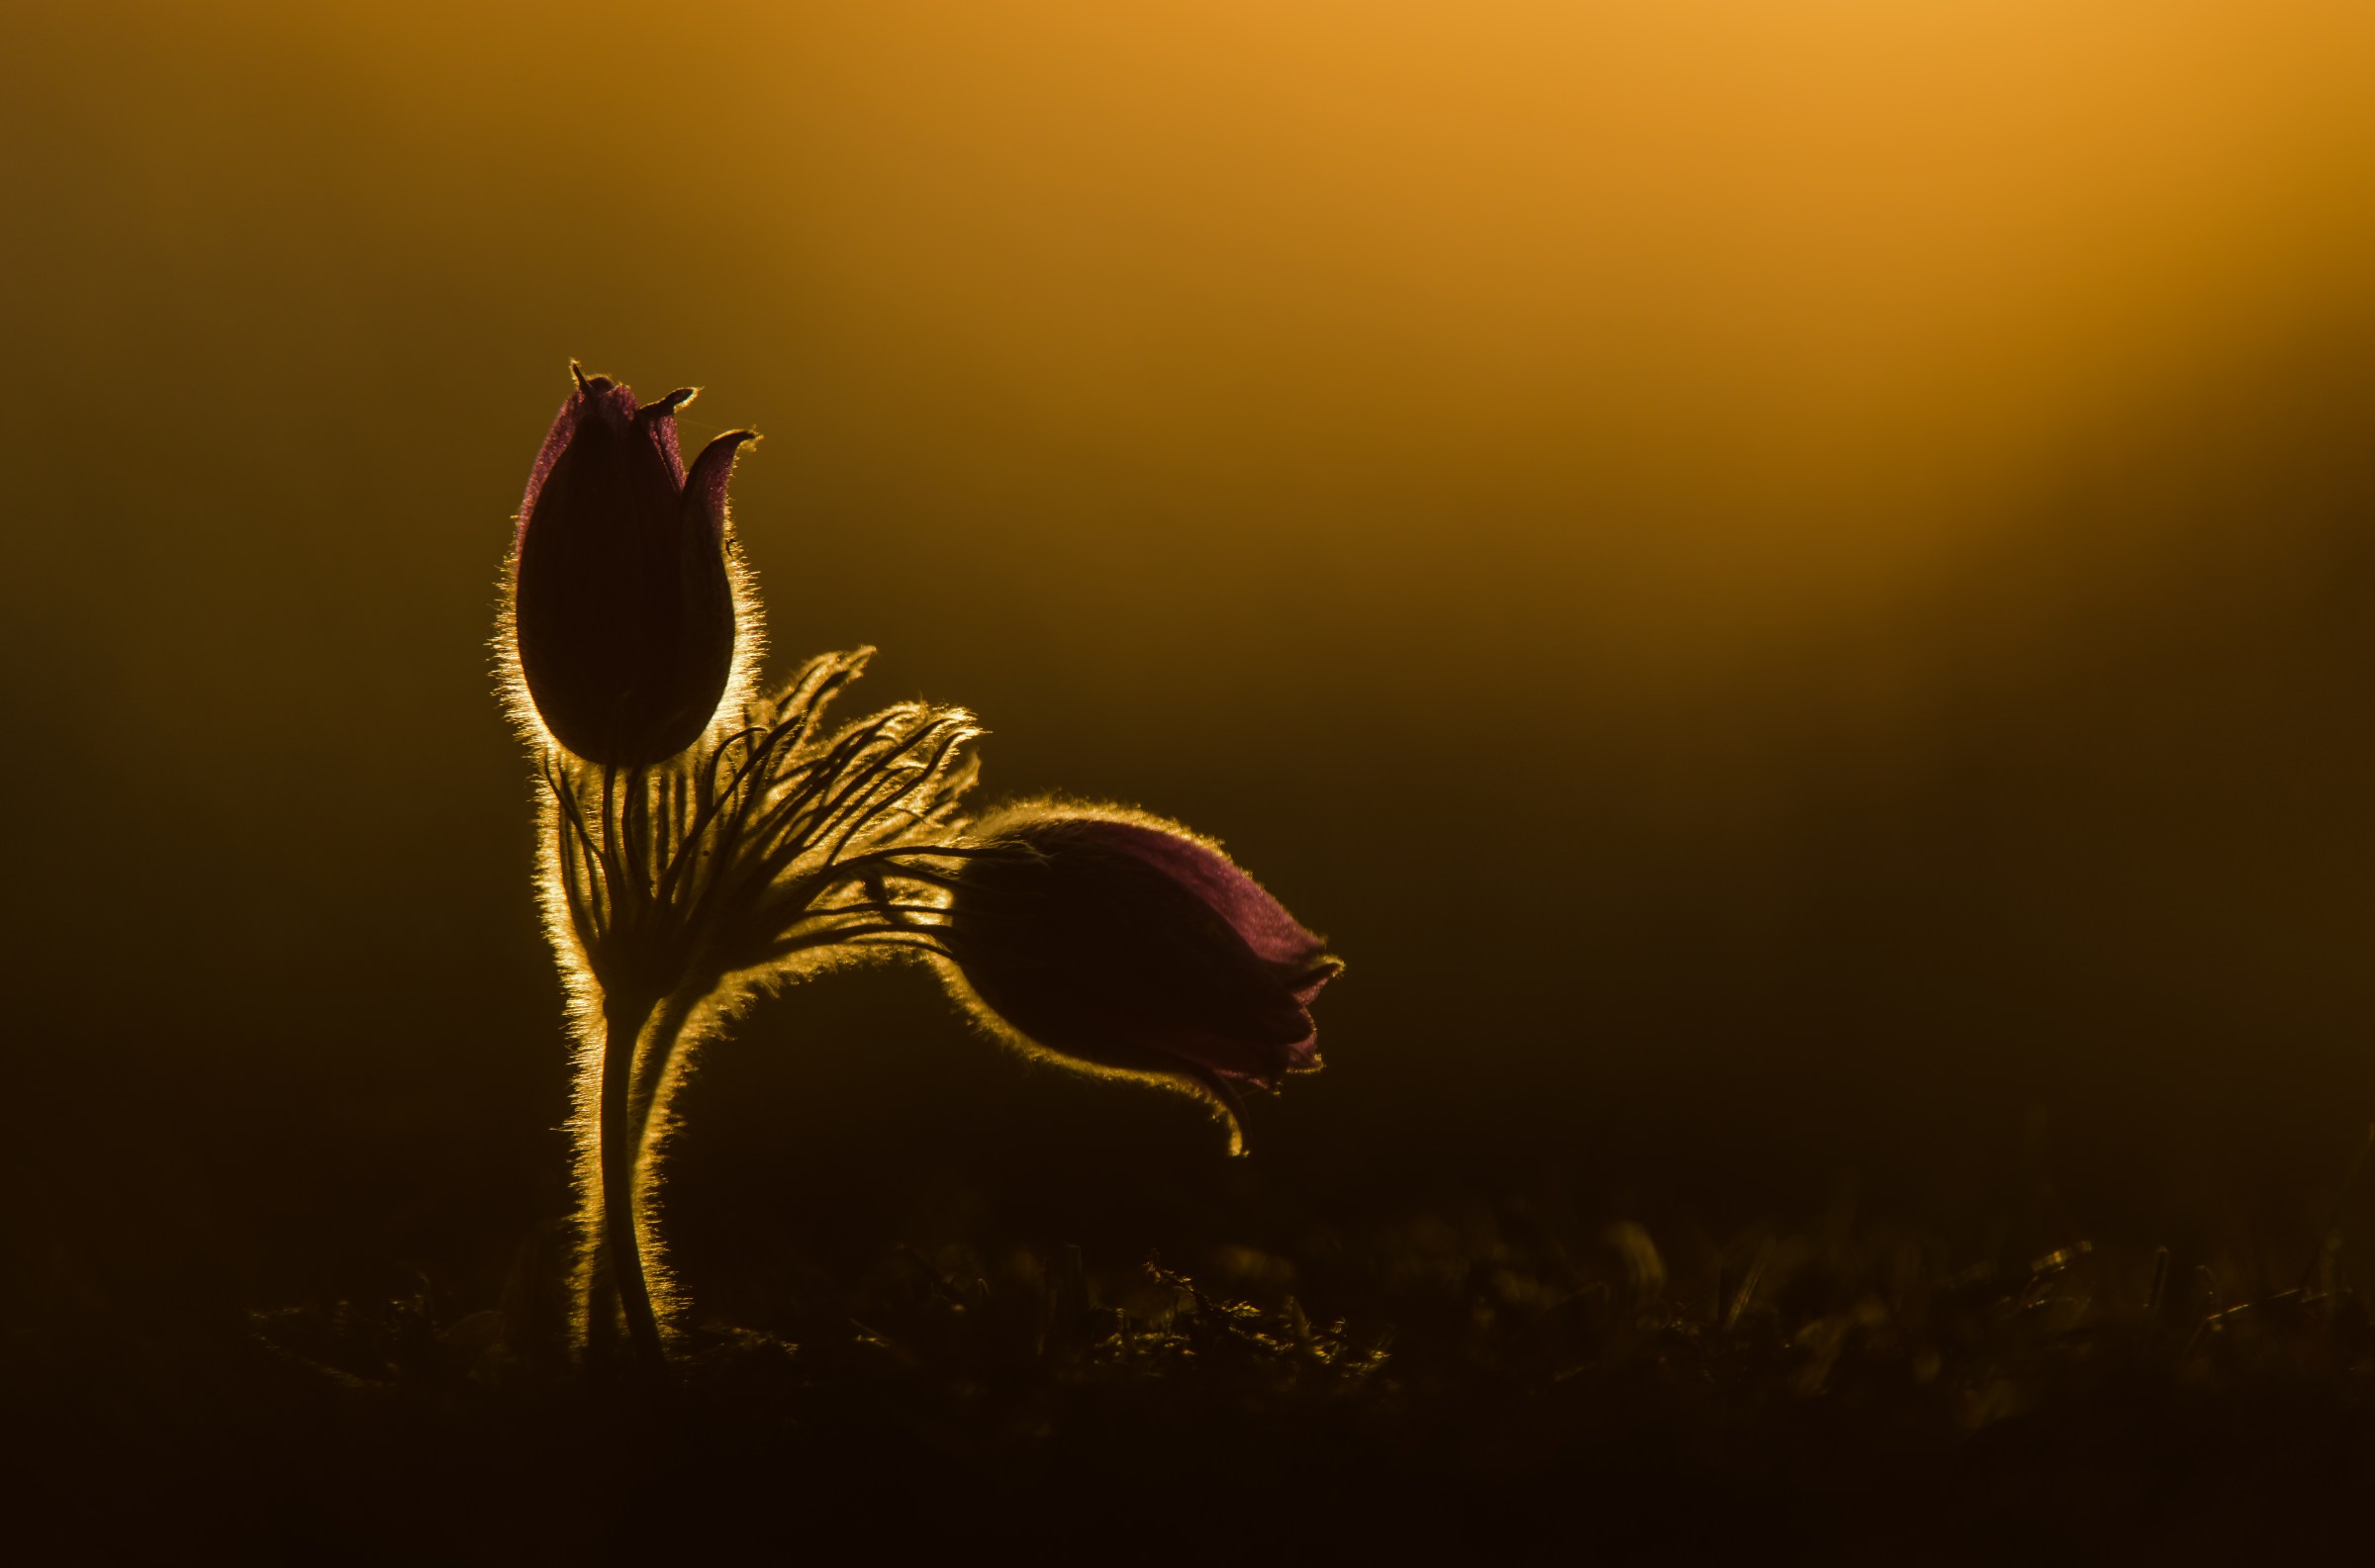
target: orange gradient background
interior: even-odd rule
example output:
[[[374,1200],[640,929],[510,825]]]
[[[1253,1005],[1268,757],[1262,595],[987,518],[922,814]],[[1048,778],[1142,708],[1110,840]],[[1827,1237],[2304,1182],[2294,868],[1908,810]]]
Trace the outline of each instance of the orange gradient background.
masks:
[[[151,6],[97,3],[16,16],[0,63],[9,507],[0,578],[22,1145],[48,1223],[204,1259],[252,1292],[354,1255],[502,1248],[559,1194],[564,1039],[530,905],[527,775],[489,690],[493,584],[522,481],[575,355],[649,394],[700,382],[686,437],[756,424],[734,502],[780,656],[872,641],[878,700],[923,692],[985,713],[990,786],[1137,801],[1215,834],[1350,961],[1318,1010],[1329,1071],[1256,1108],[1247,1167],[1183,1104],[1031,1072],[984,1049],[914,973],[840,978],[763,1008],[691,1091],[671,1219],[693,1290],[739,1245],[820,1246],[837,1214],[887,1233],[969,1203],[1065,1235],[1113,1207],[1351,1203],[1390,1189],[1545,1182],[1599,1208],[1785,1218],[1853,1178],[1872,1204],[1984,1218],[2050,1182],[2081,1228],[2215,1226],[2230,1206],[2316,1217],[2375,1100],[2369,663],[2375,652],[2375,11],[2360,3],[2058,0],[1097,4]]]

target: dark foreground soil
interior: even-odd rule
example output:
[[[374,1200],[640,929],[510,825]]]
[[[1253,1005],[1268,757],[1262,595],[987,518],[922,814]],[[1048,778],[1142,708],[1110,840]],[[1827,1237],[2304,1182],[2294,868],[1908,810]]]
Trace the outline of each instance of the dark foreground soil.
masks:
[[[6,1364],[20,1561],[606,1562],[1030,1560],[1453,1561],[2194,1562],[2293,1553],[2358,1561],[2375,1529],[2375,1325],[2329,1246],[2302,1278],[2235,1288],[2228,1274],[2153,1250],[2070,1245],[2043,1256],[1961,1266],[1916,1236],[1747,1234],[1723,1246],[1705,1278],[1677,1278],[1648,1232],[1618,1223],[1513,1239],[1469,1215],[1422,1214],[1294,1258],[1231,1246],[1178,1264],[952,1244],[887,1248],[871,1266],[780,1282],[760,1328],[689,1319],[671,1386],[642,1390],[573,1365],[556,1316],[557,1247],[528,1244],[497,1299],[472,1302],[418,1274],[375,1296],[228,1314],[128,1312],[70,1276],[43,1278],[12,1326]]]

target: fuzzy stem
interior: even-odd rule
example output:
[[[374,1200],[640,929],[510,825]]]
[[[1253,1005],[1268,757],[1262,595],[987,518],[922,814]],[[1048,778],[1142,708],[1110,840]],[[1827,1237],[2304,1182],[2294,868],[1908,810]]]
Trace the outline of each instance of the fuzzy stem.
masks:
[[[702,996],[696,990],[680,988],[663,1002],[653,1014],[642,1049],[638,1053],[628,1107],[631,1134],[646,1186],[656,1163],[656,1143],[667,1131],[667,1104],[673,1093],[676,1067],[685,1030]]]
[[[600,1244],[609,1267],[589,1275],[588,1325],[606,1316],[594,1296],[604,1271],[617,1291],[626,1328],[630,1360],[642,1371],[655,1374],[665,1369],[664,1350],[644,1272],[639,1240],[637,1191],[640,1140],[629,1106],[638,1039],[655,1004],[646,996],[614,993],[606,997],[598,1121],[601,1228]]]

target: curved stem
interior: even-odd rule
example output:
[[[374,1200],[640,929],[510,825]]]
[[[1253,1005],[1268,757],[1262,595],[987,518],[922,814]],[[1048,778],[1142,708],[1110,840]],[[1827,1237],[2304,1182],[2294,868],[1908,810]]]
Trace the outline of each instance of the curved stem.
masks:
[[[602,1244],[625,1322],[630,1359],[643,1370],[656,1373],[665,1366],[664,1350],[645,1276],[640,1247],[636,1191],[641,1140],[630,1106],[637,1042],[654,1003],[646,997],[614,994],[606,998],[599,1109],[599,1163],[602,1217]],[[589,1323],[600,1316],[591,1300],[587,1303]]]
[[[683,1041],[683,1033],[703,995],[682,987],[663,1001],[653,1014],[636,1061],[627,1113],[639,1159],[649,1159],[654,1122],[664,1126],[666,1104],[672,1090],[671,1073]]]

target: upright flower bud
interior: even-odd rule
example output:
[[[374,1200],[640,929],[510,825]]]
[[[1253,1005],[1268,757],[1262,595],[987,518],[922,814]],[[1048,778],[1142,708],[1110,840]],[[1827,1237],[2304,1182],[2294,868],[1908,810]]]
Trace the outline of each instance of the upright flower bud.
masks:
[[[726,488],[737,450],[753,433],[733,430],[708,443],[688,475],[679,454],[673,412],[695,395],[686,389],[639,407],[629,388],[572,367],[579,384],[559,412],[530,474],[516,536],[512,624],[522,679],[535,711],[555,740],[589,762],[629,768],[659,762],[690,747],[712,720],[733,670],[737,630],[734,588],[727,560]]]
[[[954,990],[990,1023],[1025,1046],[1093,1071],[1159,1079],[1201,1093],[1226,1114],[1237,1134],[1242,1087],[1275,1088],[1286,1074],[1319,1066],[1309,1003],[1342,966],[1287,910],[1216,848],[1180,826],[1135,813],[1043,803],[1012,808],[978,825],[981,848],[954,872],[942,937]]]

